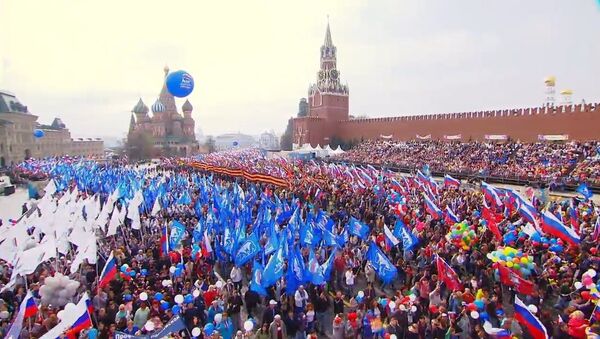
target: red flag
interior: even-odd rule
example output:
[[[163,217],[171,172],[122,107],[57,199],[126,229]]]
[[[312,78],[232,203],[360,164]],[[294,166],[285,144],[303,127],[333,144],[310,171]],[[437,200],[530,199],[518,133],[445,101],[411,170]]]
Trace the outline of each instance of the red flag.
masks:
[[[532,295],[535,289],[533,282],[527,280],[520,277],[519,275],[508,268],[495,262],[494,267],[499,270],[499,274],[500,278],[502,284],[513,287],[519,293],[526,295]]]
[[[487,226],[489,229],[494,235],[497,240],[500,241],[502,240],[502,236],[499,229],[497,225],[497,219],[498,219],[494,212],[488,207],[484,199],[482,206],[483,206],[482,215],[483,219],[487,221]]]
[[[441,279],[445,283],[447,287],[453,291],[460,290],[462,286],[458,274],[438,255],[436,258],[436,263],[438,274],[438,279]]]

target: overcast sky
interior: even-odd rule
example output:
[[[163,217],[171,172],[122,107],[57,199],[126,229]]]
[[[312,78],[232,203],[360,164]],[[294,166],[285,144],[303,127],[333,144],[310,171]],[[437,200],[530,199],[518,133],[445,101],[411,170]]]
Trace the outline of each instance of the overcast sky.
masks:
[[[193,75],[196,88],[189,98],[194,107],[193,118],[206,135],[240,131],[256,135],[266,130],[283,131],[289,117],[296,114],[299,99],[306,96],[308,85],[315,80],[319,64],[319,54],[329,13],[333,41],[338,50],[338,65],[342,80],[350,86],[350,114],[374,117],[535,106],[543,103],[543,78],[549,74],[557,76],[557,91],[568,88],[574,91],[574,101],[600,102],[600,7],[597,0],[516,0],[494,1],[469,0],[409,1],[394,0],[210,1],[129,1],[54,0],[50,1],[0,0],[0,88],[10,90],[44,123],[58,115],[70,127],[74,136],[121,136],[126,133],[132,108],[140,96],[149,106],[155,101],[162,86],[164,65],[168,64],[171,70],[184,69]]]

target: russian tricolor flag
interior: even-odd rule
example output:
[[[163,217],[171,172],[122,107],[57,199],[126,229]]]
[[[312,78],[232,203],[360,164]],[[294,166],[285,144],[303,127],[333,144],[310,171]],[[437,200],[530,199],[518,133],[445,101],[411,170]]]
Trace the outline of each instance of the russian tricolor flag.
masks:
[[[83,330],[90,328],[92,325],[91,317],[86,307],[82,312],[82,314],[77,318],[73,324],[66,332],[67,336],[70,338],[78,338],[78,334]]]
[[[442,212],[429,197],[425,194],[424,195],[425,207],[427,211],[433,218],[438,220],[442,218],[443,217],[443,213]]]
[[[492,201],[492,203],[496,206],[501,206],[502,202],[499,195],[497,191],[493,186],[486,183],[486,182],[482,181],[481,184],[482,189],[485,196],[487,198]]]
[[[384,233],[385,237],[386,249],[389,252],[393,246],[394,247],[398,245],[400,241],[397,239],[387,225],[384,225]]]
[[[580,242],[580,238],[578,234],[571,228],[566,226],[551,213],[546,210],[542,215],[542,224],[541,226],[543,231],[561,239],[572,245],[578,245]]]
[[[444,186],[449,187],[460,187],[460,180],[454,178],[447,174],[444,177]]]
[[[160,239],[162,252],[163,256],[167,256],[169,252],[169,240],[168,229],[167,225],[165,225],[162,230],[161,237]]]
[[[117,264],[112,251],[111,252],[105,265],[101,273],[99,280],[98,287],[101,288],[107,285],[117,274]]]
[[[38,312],[38,308],[36,304],[32,294],[28,292],[25,302],[25,307],[24,318],[26,319],[33,316]]]
[[[517,200],[517,206],[518,204],[517,210],[520,216],[533,225],[537,228],[539,228],[539,225],[536,217],[537,215],[537,211],[532,205],[527,203],[527,202],[521,200]]]
[[[529,310],[525,304],[515,295],[515,301],[514,305],[515,317],[519,323],[523,326],[527,328],[531,336],[535,339],[547,339],[548,335],[547,331],[545,327],[539,319],[533,314]]]
[[[445,221],[449,224],[454,224],[460,222],[459,218],[458,217],[452,210],[449,205],[446,206]]]

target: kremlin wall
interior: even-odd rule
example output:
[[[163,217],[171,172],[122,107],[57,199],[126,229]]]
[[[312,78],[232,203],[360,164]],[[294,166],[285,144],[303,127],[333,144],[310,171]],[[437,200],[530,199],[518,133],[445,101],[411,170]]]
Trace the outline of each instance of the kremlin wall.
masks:
[[[378,138],[401,140],[426,139],[439,140],[519,140],[523,142],[533,142],[539,140],[599,140],[600,134],[597,129],[600,124],[600,104],[571,104],[570,96],[573,91],[567,90],[560,92],[567,99],[558,105],[554,105],[554,88],[555,80],[552,76],[546,79],[546,106],[541,107],[458,113],[450,113],[378,118],[351,119],[349,113],[349,87],[340,83],[340,73],[336,66],[337,51],[332,42],[329,24],[328,24],[324,43],[321,48],[320,69],[317,73],[317,82],[308,89],[308,114],[300,114],[292,120],[293,143],[297,145],[308,143],[315,147],[327,145],[334,139],[348,141]],[[306,104],[304,99],[300,102]]]

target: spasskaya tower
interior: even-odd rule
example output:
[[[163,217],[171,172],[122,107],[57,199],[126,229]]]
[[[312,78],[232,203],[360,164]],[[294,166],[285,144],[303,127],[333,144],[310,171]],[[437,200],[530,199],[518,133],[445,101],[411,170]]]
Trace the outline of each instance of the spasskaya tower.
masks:
[[[328,22],[326,30],[324,42],[320,49],[320,68],[317,73],[317,82],[309,86],[308,93],[308,103],[309,109],[308,116],[293,119],[293,143],[301,146],[303,143],[309,143],[315,146],[319,144],[323,146],[329,144],[336,131],[340,121],[345,121],[349,119],[349,92],[347,84],[340,83],[340,72],[337,68],[337,50],[332,41],[330,27]]]

